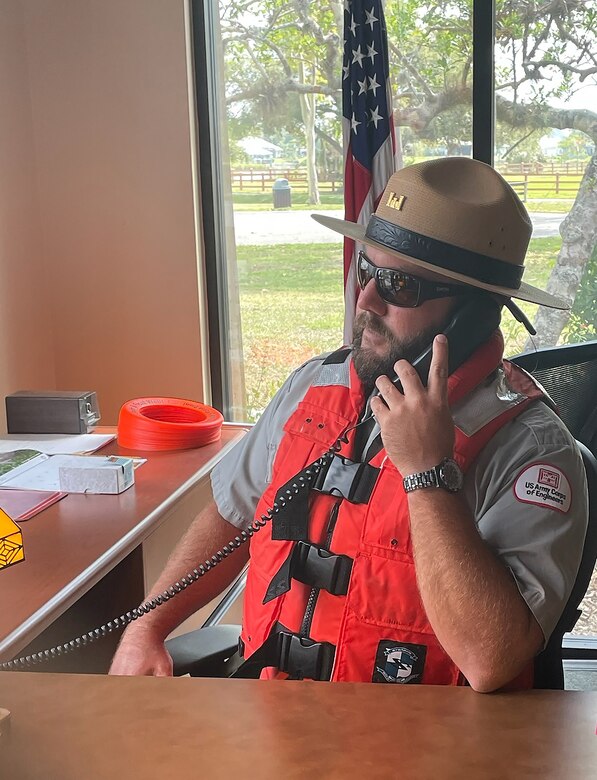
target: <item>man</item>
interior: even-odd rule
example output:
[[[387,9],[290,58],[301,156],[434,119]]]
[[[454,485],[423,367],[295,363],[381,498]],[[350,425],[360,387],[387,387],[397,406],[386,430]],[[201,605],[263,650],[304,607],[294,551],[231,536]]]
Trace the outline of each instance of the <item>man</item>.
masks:
[[[253,535],[241,641],[246,662],[240,674],[399,683],[470,684],[476,691],[532,686],[532,660],[548,639],[567,600],[578,569],[587,522],[587,497],[583,464],[573,440],[538,387],[516,367],[502,361],[503,339],[496,328],[502,304],[524,319],[511,297],[562,308],[564,301],[521,282],[523,261],[532,229],[527,213],[512,189],[490,166],[466,158],[447,158],[410,166],[393,175],[367,228],[320,215],[316,220],[364,244],[357,268],[360,286],[353,346],[310,361],[291,375],[254,428],[216,468],[212,476],[215,503],[201,514],[173,554],[153,593],[161,592],[251,524],[265,526]],[[163,643],[171,629],[225,588],[247,559],[240,550],[177,597],[129,627],[115,656],[111,673],[168,675],[172,665]],[[426,386],[411,363],[432,343],[432,355]]]

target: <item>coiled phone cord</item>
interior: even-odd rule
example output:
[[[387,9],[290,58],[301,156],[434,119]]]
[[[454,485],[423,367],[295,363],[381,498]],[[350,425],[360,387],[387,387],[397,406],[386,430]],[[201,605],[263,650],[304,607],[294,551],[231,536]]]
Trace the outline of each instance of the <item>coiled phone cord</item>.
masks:
[[[347,435],[366,420],[362,420],[358,424],[345,431],[328,450],[298,476],[290,489],[286,490],[286,497],[281,497],[257,520],[214,554],[211,558],[188,573],[161,593],[133,609],[99,627],[61,645],[8,661],[0,664],[0,671],[22,670],[72,652],[97,641],[117,629],[126,627],[130,623],[168,601],[194,583],[220,563],[266,525],[300,490],[307,489],[311,483],[347,441]]]

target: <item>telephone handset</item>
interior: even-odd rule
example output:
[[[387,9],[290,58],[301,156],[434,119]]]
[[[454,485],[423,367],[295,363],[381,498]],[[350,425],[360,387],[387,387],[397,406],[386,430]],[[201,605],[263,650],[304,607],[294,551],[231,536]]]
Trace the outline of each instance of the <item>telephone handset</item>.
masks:
[[[138,607],[79,637],[56,647],[0,664],[0,670],[11,670],[27,668],[78,649],[101,638],[114,630],[121,628],[164,603],[194,583],[246,542],[272,519],[274,513],[280,511],[276,500],[272,507],[210,558],[188,573],[162,593],[148,600]],[[444,331],[449,340],[449,370],[450,374],[470,356],[498,328],[500,321],[500,301],[491,295],[479,294],[471,297],[460,307]],[[293,494],[308,488],[316,481],[320,471],[326,468],[340,450],[349,430],[345,432],[328,450],[295,478],[294,490],[287,490],[289,501]],[[432,354],[432,345],[428,346],[412,364],[420,375],[426,385]],[[355,428],[371,417],[368,412]],[[394,383],[401,390],[399,379],[395,377]],[[284,504],[284,499],[280,499],[280,504]]]
[[[479,346],[484,343],[499,326],[501,318],[501,301],[489,294],[476,294],[471,296],[457,310],[443,332],[448,340],[448,375],[450,375],[472,355]],[[427,383],[432,358],[433,342],[411,362],[425,386]],[[403,393],[403,389],[399,377],[394,374],[391,378],[394,385]],[[380,393],[376,390],[372,395],[373,398]],[[365,416],[369,417],[369,404]]]

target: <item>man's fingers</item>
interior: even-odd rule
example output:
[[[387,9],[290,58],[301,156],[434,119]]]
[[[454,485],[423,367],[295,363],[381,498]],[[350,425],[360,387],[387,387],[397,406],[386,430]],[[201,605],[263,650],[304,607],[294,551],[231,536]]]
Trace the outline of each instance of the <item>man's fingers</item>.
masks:
[[[428,387],[429,393],[436,398],[441,399],[447,398],[448,388],[448,342],[445,334],[439,334],[434,338],[432,358],[429,372]]]
[[[408,395],[422,391],[423,385],[419,376],[415,368],[406,360],[399,360],[395,365],[395,370],[402,384],[404,395]]]

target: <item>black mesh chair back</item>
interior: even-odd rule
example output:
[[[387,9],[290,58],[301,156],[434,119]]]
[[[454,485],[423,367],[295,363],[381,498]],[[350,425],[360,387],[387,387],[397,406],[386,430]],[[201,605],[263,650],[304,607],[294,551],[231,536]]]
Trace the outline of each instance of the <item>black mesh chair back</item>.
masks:
[[[545,650],[537,657],[535,665],[535,688],[564,688],[562,657],[573,658],[577,656],[569,649],[562,649],[563,635],[573,629],[580,615],[579,605],[584,597],[594,571],[597,557],[597,461],[594,457],[597,453],[597,340],[582,344],[562,346],[537,350],[516,356],[511,360],[532,374],[542,385],[557,405],[560,416],[579,444],[587,475],[589,498],[589,522],[579,571],[570,597],[558,624],[551,637]],[[590,650],[591,657],[597,651]]]
[[[535,659],[535,675],[534,688],[563,689],[564,683],[562,660],[563,654],[562,645],[564,633],[572,631],[581,613],[579,606],[585,595],[597,560],[597,460],[585,445],[577,441],[582,456],[587,476],[589,504],[589,515],[587,532],[578,573],[570,596],[558,623],[551,636],[546,647]],[[574,653],[566,651],[566,657],[570,658],[574,657]]]
[[[597,454],[597,340],[583,344],[563,346],[538,350],[521,354],[509,359],[530,373],[539,381],[557,405],[560,416],[575,438],[585,444],[593,454]]]

